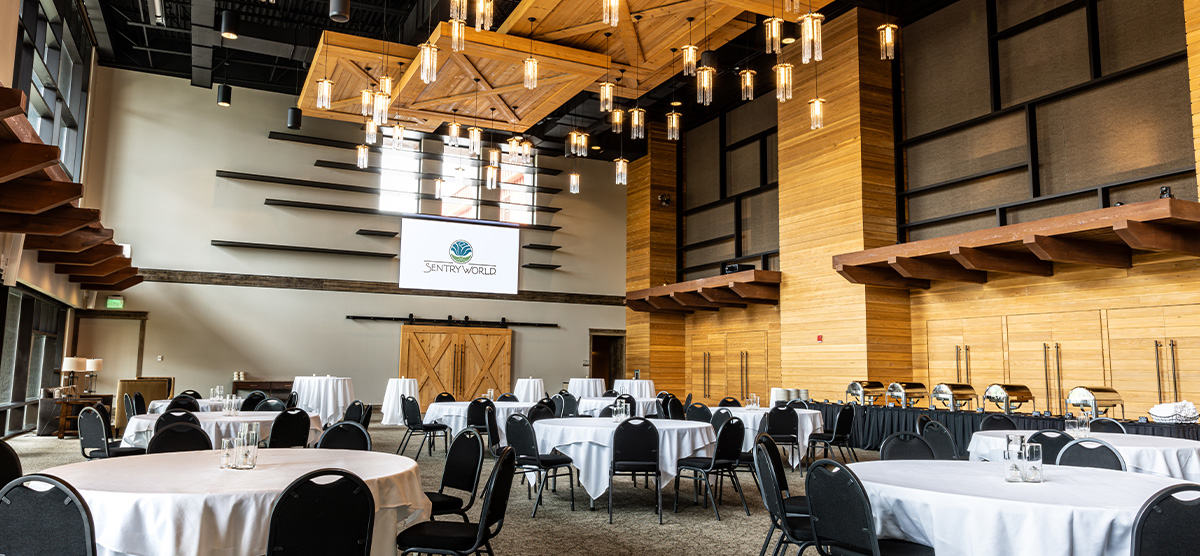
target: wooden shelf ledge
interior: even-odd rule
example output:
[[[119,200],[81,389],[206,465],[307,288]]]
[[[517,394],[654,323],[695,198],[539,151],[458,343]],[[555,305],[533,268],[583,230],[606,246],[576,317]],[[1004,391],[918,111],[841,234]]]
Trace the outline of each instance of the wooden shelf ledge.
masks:
[[[781,273],[777,271],[749,270],[736,273],[705,278],[646,289],[626,292],[626,306],[635,311],[674,314],[688,314],[698,311],[717,311],[723,308],[744,308],[751,304],[778,304]]]
[[[989,273],[1053,276],[1055,262],[1114,268],[1131,268],[1134,251],[1169,252],[1200,257],[1200,203],[1167,198],[1068,215],[838,255],[833,257],[833,269],[851,283],[905,289],[926,289],[936,280],[986,284]]]

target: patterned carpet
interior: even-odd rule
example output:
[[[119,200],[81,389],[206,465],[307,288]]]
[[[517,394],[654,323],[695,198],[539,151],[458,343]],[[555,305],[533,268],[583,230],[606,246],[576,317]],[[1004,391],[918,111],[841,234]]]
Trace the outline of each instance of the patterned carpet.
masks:
[[[571,512],[567,486],[561,482],[558,493],[547,492],[536,519],[531,519],[532,502],[526,498],[526,487],[516,479],[503,529],[493,546],[498,555],[552,556],[561,554],[594,555],[653,554],[657,556],[695,554],[714,555],[757,554],[768,526],[766,511],[752,481],[747,479],[746,496],[751,515],[745,516],[735,491],[727,486],[721,510],[721,521],[717,522],[711,509],[692,505],[690,488],[681,483],[679,513],[671,513],[673,490],[668,486],[663,495],[666,512],[662,526],[653,510],[655,498],[652,490],[632,485],[628,477],[618,479],[614,497],[614,523],[608,524],[606,511],[607,495],[598,498],[596,511],[590,511],[582,488],[576,487],[576,510]],[[82,461],[78,440],[27,435],[8,440],[21,457],[24,472],[33,473],[54,466]],[[436,490],[441,476],[445,455],[440,444],[431,458],[426,451],[418,461],[426,490]],[[376,424],[370,428],[375,451],[394,453],[404,432],[404,427],[389,427]],[[803,490],[803,481],[799,472],[788,472],[793,495]],[[877,460],[877,452],[858,451],[860,459]],[[491,457],[485,459],[481,487],[491,469]],[[415,441],[406,454],[415,456]],[[479,505],[477,501],[472,518],[476,518]],[[817,554],[812,549],[805,554]]]

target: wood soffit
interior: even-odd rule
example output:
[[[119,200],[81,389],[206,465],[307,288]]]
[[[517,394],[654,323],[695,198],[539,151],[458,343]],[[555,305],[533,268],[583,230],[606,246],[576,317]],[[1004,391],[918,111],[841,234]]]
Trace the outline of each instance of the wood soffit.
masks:
[[[626,305],[634,311],[672,314],[688,314],[698,311],[717,311],[723,308],[744,308],[751,304],[778,304],[781,273],[777,271],[750,270],[627,292]]]
[[[851,283],[905,289],[926,289],[934,281],[986,283],[989,273],[1053,276],[1055,262],[1115,268],[1131,268],[1134,251],[1167,252],[1200,257],[1200,202],[1167,198],[1062,216],[843,254],[833,257],[833,269]]]

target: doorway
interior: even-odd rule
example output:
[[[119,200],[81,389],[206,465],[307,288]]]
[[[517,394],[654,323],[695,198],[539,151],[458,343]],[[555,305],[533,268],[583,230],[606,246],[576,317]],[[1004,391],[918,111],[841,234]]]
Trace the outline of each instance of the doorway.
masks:
[[[608,329],[589,329],[590,343],[589,377],[605,380],[606,388],[611,388],[613,381],[625,378],[625,350],[626,342],[624,330]]]

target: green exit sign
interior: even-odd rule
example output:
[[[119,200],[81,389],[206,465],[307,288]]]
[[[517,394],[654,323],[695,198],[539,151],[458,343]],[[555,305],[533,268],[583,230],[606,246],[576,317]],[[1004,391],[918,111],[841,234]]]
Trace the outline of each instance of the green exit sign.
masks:
[[[121,296],[111,296],[107,298],[107,309],[124,309],[124,298]]]

